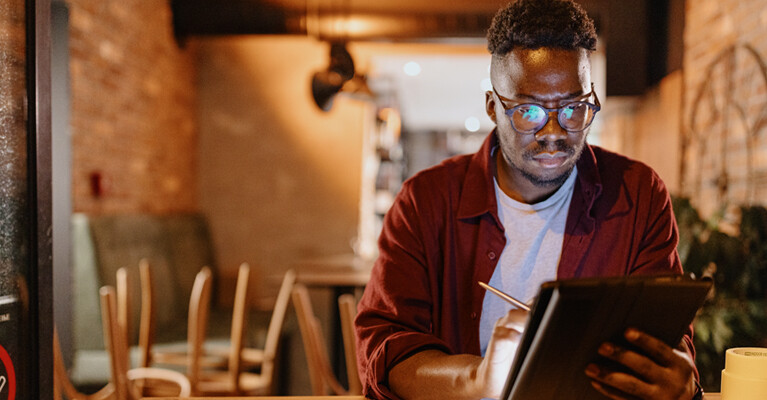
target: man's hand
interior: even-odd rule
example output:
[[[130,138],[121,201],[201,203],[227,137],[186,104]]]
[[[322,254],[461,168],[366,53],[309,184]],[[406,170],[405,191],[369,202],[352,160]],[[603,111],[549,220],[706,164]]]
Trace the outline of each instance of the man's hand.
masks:
[[[587,367],[586,373],[592,380],[592,385],[600,392],[613,399],[620,400],[637,398],[659,400],[669,399],[678,400],[687,400],[692,399],[695,393],[694,372],[694,363],[683,349],[687,346],[682,342],[677,349],[673,349],[656,338],[633,329],[625,331],[625,337],[629,342],[642,350],[645,355],[619,347],[611,343],[604,343],[599,349],[599,355],[619,363],[629,368],[633,374],[615,371],[592,364]]]
[[[394,366],[388,374],[389,388],[400,397],[412,400],[428,399],[449,400],[453,399],[470,400],[485,397],[499,397],[514,358],[528,315],[526,311],[512,310],[497,321],[484,358],[467,354],[449,355],[437,350],[424,350],[413,355]]]
[[[529,315],[525,310],[513,309],[496,322],[484,357],[477,371],[477,383],[486,390],[485,397],[499,398],[500,396],[512,365],[523,332]]]

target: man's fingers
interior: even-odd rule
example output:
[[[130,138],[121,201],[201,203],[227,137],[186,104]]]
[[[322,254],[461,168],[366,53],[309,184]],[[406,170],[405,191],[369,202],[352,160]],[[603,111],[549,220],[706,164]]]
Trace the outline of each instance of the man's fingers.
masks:
[[[692,381],[694,365],[687,354],[680,350],[672,348],[661,341],[646,334],[630,328],[625,333],[625,337],[637,350],[633,350],[610,343],[603,343],[598,350],[599,355],[624,366],[629,369],[617,371],[611,368],[599,367],[595,365],[589,365],[585,374],[595,381],[595,388],[612,398],[617,399],[633,396],[643,399],[678,398],[689,398],[694,391],[693,385],[687,383]]]
[[[624,336],[628,341],[642,349],[646,354],[660,365],[665,366],[670,366],[674,361],[672,348],[667,345],[663,342],[651,336],[632,328],[626,330]]]
[[[504,316],[497,320],[495,325],[498,326],[514,329],[520,332],[524,331],[525,326],[527,322],[529,316],[529,312],[517,309],[512,309],[504,315]]]
[[[634,397],[630,397],[625,394],[614,389],[608,386],[606,386],[596,381],[591,380],[591,384],[597,391],[610,398],[616,400],[634,400]]]
[[[658,370],[656,364],[650,359],[638,353],[622,348],[611,343],[603,343],[597,351],[602,356],[617,362],[628,367],[642,377],[650,381],[655,381],[663,378],[664,370]]]
[[[586,370],[586,375],[592,379],[592,384],[597,390],[611,398],[618,399],[653,398],[653,386],[631,375],[600,368],[594,364],[590,364]]]

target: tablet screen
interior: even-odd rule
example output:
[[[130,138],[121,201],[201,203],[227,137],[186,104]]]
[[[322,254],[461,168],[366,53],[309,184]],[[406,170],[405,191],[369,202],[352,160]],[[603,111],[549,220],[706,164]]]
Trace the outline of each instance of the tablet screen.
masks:
[[[634,327],[660,339],[675,348],[706,297],[711,285],[710,281],[679,276],[595,278],[547,282],[542,285],[523,336],[501,398],[509,400],[536,399],[586,399],[601,398],[600,394],[594,390],[584,372],[587,365],[592,362],[604,363],[608,361],[597,356],[597,349],[604,341],[611,341],[623,346],[628,345],[623,338],[623,332],[630,327]]]

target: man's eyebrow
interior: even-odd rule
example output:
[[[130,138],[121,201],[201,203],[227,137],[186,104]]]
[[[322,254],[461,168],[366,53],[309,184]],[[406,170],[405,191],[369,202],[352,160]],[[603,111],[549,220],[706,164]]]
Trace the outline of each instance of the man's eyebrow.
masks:
[[[521,94],[517,93],[513,99],[507,99],[513,101],[516,99],[520,99],[529,100],[537,102],[541,102],[552,101],[544,99],[531,95],[525,94]],[[563,101],[570,100],[576,98],[584,96],[589,93],[585,93],[581,90],[573,92],[568,94],[564,97],[556,101]]]

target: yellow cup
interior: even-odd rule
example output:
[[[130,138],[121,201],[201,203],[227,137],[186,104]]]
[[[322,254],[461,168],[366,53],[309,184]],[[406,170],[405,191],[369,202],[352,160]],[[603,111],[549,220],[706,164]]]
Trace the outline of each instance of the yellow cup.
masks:
[[[725,356],[725,368],[722,372],[721,400],[763,400],[767,399],[767,348],[733,348],[727,350]]]

